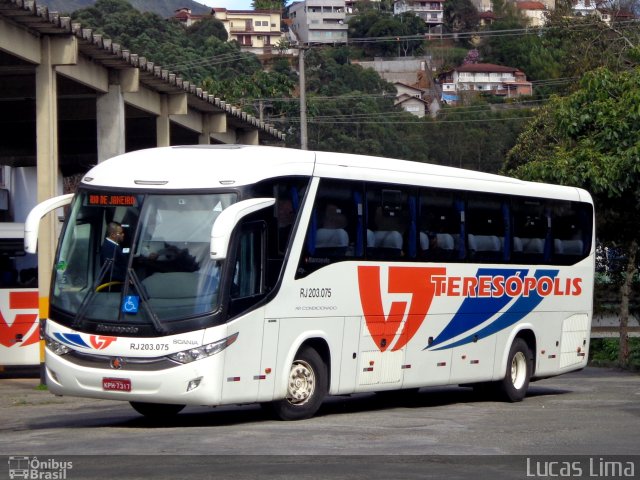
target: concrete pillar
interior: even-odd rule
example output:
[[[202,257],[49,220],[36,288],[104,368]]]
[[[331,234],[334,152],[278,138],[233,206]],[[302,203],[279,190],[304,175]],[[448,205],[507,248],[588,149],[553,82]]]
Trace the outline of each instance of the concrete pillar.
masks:
[[[99,96],[96,105],[97,127],[97,137],[98,163],[118,155],[125,153],[125,104],[120,84],[110,84],[107,93]]]
[[[259,134],[257,128],[256,130],[242,131],[238,131],[238,143],[248,145],[259,145]]]
[[[43,36],[40,41],[41,59],[36,69],[36,133],[37,201],[41,202],[57,195],[57,186],[59,182],[57,97],[57,81],[55,65],[71,65],[77,63],[78,46],[76,37],[55,37]],[[39,229],[38,248],[39,292],[40,319],[46,319],[48,315],[50,280],[57,237],[55,215],[50,214],[44,217]]]
[[[208,114],[204,113],[202,115],[202,131],[199,136],[198,144],[203,145],[207,145],[211,144],[211,138],[210,119]]]
[[[211,135],[218,133],[225,133],[227,129],[226,115],[223,111],[218,113],[203,114],[202,121],[202,133],[199,138],[199,144],[211,144]]]
[[[163,147],[170,146],[170,130],[169,107],[167,95],[160,95],[160,113],[156,120],[157,147]]]

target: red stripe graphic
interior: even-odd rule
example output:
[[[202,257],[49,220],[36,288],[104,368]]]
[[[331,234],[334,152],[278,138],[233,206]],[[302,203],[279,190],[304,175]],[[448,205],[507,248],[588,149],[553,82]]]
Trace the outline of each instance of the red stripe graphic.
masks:
[[[3,313],[4,312],[0,312],[0,345],[7,347],[11,347],[15,345],[24,346],[30,345],[36,343],[39,339],[39,330],[37,327],[32,331],[34,324],[38,322],[38,313],[22,313],[16,314],[10,326]],[[9,292],[9,310],[38,310],[38,291],[32,292]],[[23,339],[20,341],[16,340]]]
[[[37,309],[39,305],[38,300],[38,291],[31,291],[27,292],[9,292],[9,308],[13,310]]]

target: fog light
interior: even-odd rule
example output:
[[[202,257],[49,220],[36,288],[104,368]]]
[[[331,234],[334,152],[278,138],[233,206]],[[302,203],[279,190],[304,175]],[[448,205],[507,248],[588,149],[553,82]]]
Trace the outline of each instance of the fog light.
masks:
[[[201,383],[202,377],[200,377],[189,381],[187,388],[187,392],[191,391],[199,387],[200,383]]]
[[[51,377],[52,380],[59,384],[60,384],[60,380],[59,382],[58,377],[56,373],[56,372],[50,369],[47,369],[50,377]]]

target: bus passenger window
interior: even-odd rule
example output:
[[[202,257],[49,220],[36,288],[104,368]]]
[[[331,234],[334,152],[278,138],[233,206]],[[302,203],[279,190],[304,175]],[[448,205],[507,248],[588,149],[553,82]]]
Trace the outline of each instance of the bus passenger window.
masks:
[[[551,218],[553,245],[553,254],[552,258],[554,264],[569,265],[573,264],[585,257],[590,250],[591,239],[589,233],[591,230],[592,213],[590,208],[585,208],[579,204],[571,202],[567,202],[553,201],[551,211]]]
[[[370,183],[367,188],[367,258],[385,260],[402,258],[405,254],[406,243],[405,238],[409,230],[408,205],[407,194],[396,187],[381,187]]]
[[[454,195],[449,191],[421,190],[418,216],[419,246],[419,258],[428,261],[457,261],[460,256],[460,249],[461,215],[458,210]]]
[[[505,232],[505,223],[503,203],[499,197],[483,195],[474,195],[469,200],[467,206],[467,236],[469,257],[471,261],[483,263],[500,263],[504,261],[504,241],[510,242],[509,232]]]
[[[349,245],[349,236],[345,228],[348,224],[347,219],[341,208],[334,204],[330,203],[324,207],[324,211],[320,225],[316,232],[316,253],[320,256],[346,256]]]
[[[361,183],[323,180],[319,187],[305,238],[305,247],[303,251],[297,276],[304,276],[326,265],[360,256],[359,244],[362,244],[362,214],[363,210],[361,202]]]
[[[511,263],[543,263],[545,255],[545,246],[548,228],[548,219],[543,202],[534,199],[518,198],[513,198],[511,207],[512,215],[512,224],[513,246],[511,258]]]

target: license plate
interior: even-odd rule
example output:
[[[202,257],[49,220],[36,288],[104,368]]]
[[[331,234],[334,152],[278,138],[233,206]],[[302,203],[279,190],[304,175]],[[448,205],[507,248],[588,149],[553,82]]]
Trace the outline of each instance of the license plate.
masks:
[[[131,380],[123,378],[103,378],[102,382],[103,390],[112,391],[120,391],[131,392]]]

